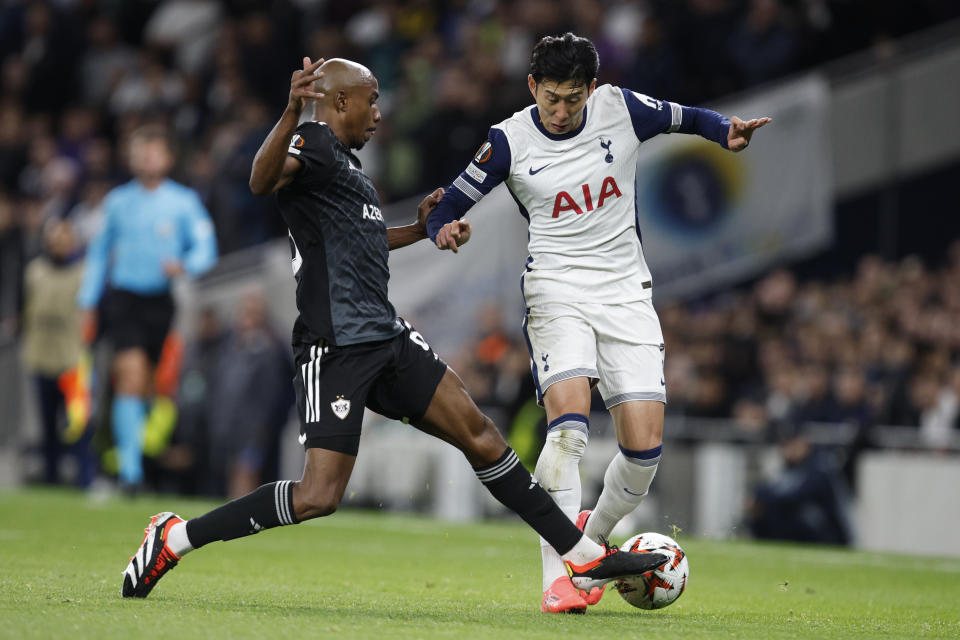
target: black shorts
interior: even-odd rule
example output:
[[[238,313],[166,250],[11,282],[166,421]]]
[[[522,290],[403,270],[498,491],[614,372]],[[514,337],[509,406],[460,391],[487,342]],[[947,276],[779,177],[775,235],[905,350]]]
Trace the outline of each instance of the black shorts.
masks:
[[[152,296],[142,295],[123,290],[114,289],[110,292],[104,306],[104,335],[111,343],[116,352],[132,348],[143,348],[153,363],[158,363],[164,343],[171,326],[174,314],[174,303],[171,294]]]
[[[322,448],[352,455],[358,452],[364,407],[389,418],[415,423],[424,415],[447,368],[446,364],[408,323],[404,322],[404,330],[395,337],[385,340],[339,347],[323,343],[293,345],[296,368],[294,383],[301,426],[300,441],[306,448]]]

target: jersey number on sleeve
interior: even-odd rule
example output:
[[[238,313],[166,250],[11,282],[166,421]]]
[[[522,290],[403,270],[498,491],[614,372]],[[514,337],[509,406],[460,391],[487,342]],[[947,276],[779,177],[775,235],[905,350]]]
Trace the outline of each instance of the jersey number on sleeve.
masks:
[[[637,92],[633,92],[636,97],[642,102],[646,105],[653,109],[658,110],[662,108],[661,102],[655,99],[643,94]]]

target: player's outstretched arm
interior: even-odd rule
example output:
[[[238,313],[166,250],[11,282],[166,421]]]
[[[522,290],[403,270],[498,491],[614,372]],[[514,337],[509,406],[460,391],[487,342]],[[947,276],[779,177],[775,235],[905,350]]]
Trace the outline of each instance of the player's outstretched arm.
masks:
[[[257,195],[265,195],[275,191],[289,183],[300,168],[302,162],[286,154],[289,142],[299,123],[300,116],[308,100],[324,98],[324,94],[314,91],[314,84],[324,73],[316,71],[324,62],[323,57],[312,63],[309,57],[303,57],[303,69],[294,71],[292,75],[288,104],[281,117],[263,142],[254,159],[249,184],[251,191]]]
[[[744,121],[737,117],[727,118],[715,111],[706,108],[685,106],[680,104],[658,100],[626,89],[621,89],[637,138],[642,142],[662,133],[671,133],[694,134],[716,143],[735,152],[739,152],[748,146],[754,131],[771,122],[772,118],[764,117]]]
[[[409,225],[398,227],[387,228],[388,248],[391,250],[407,246],[428,237],[426,223],[430,214],[437,206],[444,194],[444,189],[438,188],[421,201],[418,207],[417,221]]]
[[[769,117],[758,118],[744,121],[734,115],[730,120],[730,125],[727,140],[728,147],[731,151],[738,152],[746,148],[749,144],[751,137],[756,130],[772,121]]]

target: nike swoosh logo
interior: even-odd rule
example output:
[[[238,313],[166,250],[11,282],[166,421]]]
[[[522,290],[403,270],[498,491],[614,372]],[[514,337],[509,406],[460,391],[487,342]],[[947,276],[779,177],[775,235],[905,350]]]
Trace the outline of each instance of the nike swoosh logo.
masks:
[[[306,439],[306,434],[300,434],[298,438],[300,444],[302,445],[305,443]]]
[[[549,163],[535,170],[531,167],[529,169],[529,175],[535,175],[552,164],[553,163]]]
[[[560,489],[556,489],[550,488],[546,490],[549,492],[547,493],[552,493],[570,491],[572,490],[572,488]]]
[[[627,488],[625,487],[622,489],[627,493],[634,496],[638,497],[642,497],[646,495],[645,493],[637,493],[633,492]]]

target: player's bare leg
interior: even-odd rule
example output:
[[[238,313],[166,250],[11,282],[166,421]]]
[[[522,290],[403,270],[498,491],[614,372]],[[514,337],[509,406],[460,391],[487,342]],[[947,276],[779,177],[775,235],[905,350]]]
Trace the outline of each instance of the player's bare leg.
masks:
[[[611,461],[605,473],[603,490],[595,508],[587,520],[584,531],[593,540],[608,537],[614,527],[622,518],[636,509],[646,496],[657,470],[660,458],[664,421],[664,403],[656,401],[628,401],[611,407],[610,411],[614,421],[620,450]]]
[[[502,455],[507,447],[506,442],[491,420],[481,413],[475,404],[458,376],[449,367],[437,387],[429,406],[422,419],[415,423],[416,428],[451,444],[462,451],[472,466],[477,467],[492,463]]]
[[[571,521],[576,520],[581,504],[581,487],[579,467],[588,439],[588,418],[590,402],[590,380],[584,377],[575,377],[552,384],[545,392],[544,401],[548,422],[546,439],[535,469],[535,477]],[[584,594],[577,592],[569,581],[562,559],[547,541],[541,537],[543,611],[560,612],[583,607]]]
[[[355,456],[319,448],[311,448],[306,451],[306,462],[300,481],[283,481],[267,484],[202,516],[186,521],[173,513],[165,512],[152,517],[146,529],[143,541],[123,573],[121,593],[124,597],[145,598],[162,576],[175,567],[186,553],[217,540],[229,540],[257,533],[262,530],[279,526],[295,524],[304,520],[329,515],[338,508],[355,462]]]

